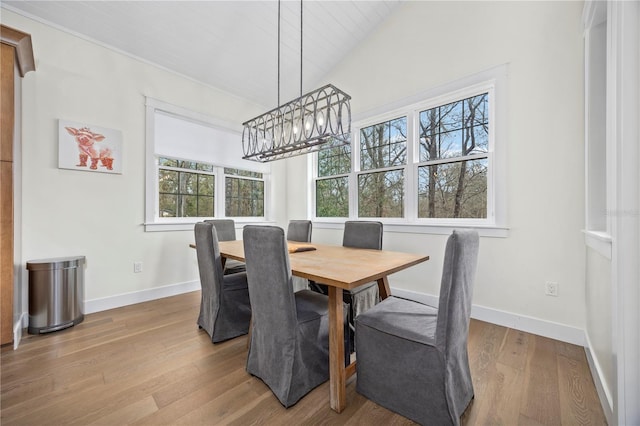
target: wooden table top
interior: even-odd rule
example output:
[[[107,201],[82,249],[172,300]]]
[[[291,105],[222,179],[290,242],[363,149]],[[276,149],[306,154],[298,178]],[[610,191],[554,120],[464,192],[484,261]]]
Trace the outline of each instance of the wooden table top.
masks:
[[[428,260],[429,256],[421,254],[408,253],[383,250],[363,249],[313,243],[304,243],[305,246],[312,245],[316,250],[293,253],[289,254],[291,270],[294,275],[344,289],[352,289],[368,282],[375,281],[393,273]],[[222,256],[241,261],[245,261],[243,240],[218,242]]]

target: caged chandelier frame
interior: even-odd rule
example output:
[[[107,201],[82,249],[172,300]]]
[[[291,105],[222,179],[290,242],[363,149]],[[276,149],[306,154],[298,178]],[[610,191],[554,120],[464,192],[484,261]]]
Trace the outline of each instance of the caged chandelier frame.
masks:
[[[280,0],[278,4],[278,107],[243,123],[242,141],[244,154],[243,159],[261,162],[267,162],[301,155],[339,146],[350,144],[351,122],[350,96],[330,83],[306,94],[302,95],[302,35],[303,9],[301,0],[300,5],[300,27],[301,35],[300,58],[300,96],[284,104],[280,105]]]

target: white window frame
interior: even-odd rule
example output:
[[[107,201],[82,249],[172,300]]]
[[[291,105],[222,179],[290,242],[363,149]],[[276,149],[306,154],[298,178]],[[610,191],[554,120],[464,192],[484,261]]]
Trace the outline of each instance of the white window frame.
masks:
[[[584,26],[585,120],[585,225],[584,233],[586,245],[595,250],[607,259],[611,260],[612,256],[611,218],[610,213],[613,206],[611,184],[613,182],[615,150],[613,138],[606,134],[611,126],[607,124],[607,110],[611,111],[607,94],[611,79],[607,77],[607,50],[608,46],[607,7],[606,2],[593,1],[585,3],[583,21]]]
[[[241,130],[235,128],[232,124],[161,101],[147,96],[146,103],[146,157],[145,180],[145,220],[144,224],[146,232],[192,230],[195,223],[210,218],[196,217],[159,217],[159,207],[158,158],[162,157],[210,164],[214,165],[215,187],[215,199],[214,210],[215,218],[225,218],[225,177],[224,168],[232,168],[262,173],[264,184],[264,217],[231,217],[239,227],[253,223],[270,223],[271,205],[272,182],[270,166],[247,161],[243,165],[218,163],[201,159],[187,158],[166,154],[156,153],[155,118],[158,112],[237,135],[240,141]]]
[[[504,64],[428,91],[423,92],[354,117],[352,125],[352,170],[349,176],[349,218],[333,218],[317,217],[315,207],[315,184],[317,177],[317,153],[310,157],[310,202],[314,224],[319,228],[340,228],[345,220],[379,220],[385,224],[385,231],[433,234],[449,234],[453,229],[466,228],[477,229],[481,236],[500,237],[508,237],[506,206],[506,134],[507,110],[506,103],[507,65]],[[471,97],[484,93],[489,93],[489,119],[490,127],[487,158],[488,162],[487,181],[487,219],[475,219],[417,218],[417,176],[419,164],[418,159],[419,144],[416,138],[418,122],[416,118],[421,111]],[[401,117],[407,115],[407,163],[404,170],[405,201],[403,218],[370,218],[358,217],[358,209],[357,177],[360,172],[360,129],[378,123]]]

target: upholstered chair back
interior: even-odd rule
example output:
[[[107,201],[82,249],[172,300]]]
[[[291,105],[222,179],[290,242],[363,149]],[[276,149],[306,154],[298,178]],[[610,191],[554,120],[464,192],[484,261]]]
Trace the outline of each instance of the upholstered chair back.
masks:
[[[290,241],[305,242],[310,242],[312,234],[312,222],[309,220],[290,220],[288,226],[286,239]]]
[[[472,387],[468,363],[467,342],[472,300],[473,285],[477,263],[479,244],[479,239],[477,231],[455,230],[449,237],[446,244],[440,292],[436,331],[436,345],[444,355],[448,368],[452,370],[464,369],[466,374],[447,374],[444,379],[452,382],[446,384],[450,389]],[[451,401],[461,405],[455,412],[463,412],[466,401]],[[469,382],[464,384],[454,382],[465,380]]]
[[[252,305],[253,321],[252,339],[261,339],[265,333],[277,336],[272,340],[284,346],[292,341],[297,321],[291,271],[287,246],[283,229],[273,226],[258,226],[248,225],[244,227],[243,234],[250,300]]]
[[[383,225],[381,222],[373,221],[346,221],[344,226],[343,241],[343,246],[347,247],[382,250],[383,229]]]
[[[206,220],[205,222],[213,224],[217,231],[218,241],[236,241],[235,221],[231,219],[213,219],[211,220]]]
[[[220,297],[222,289],[222,283],[223,271],[216,230],[212,223],[200,222],[195,224],[194,230],[198,265],[203,297],[211,302],[211,316],[216,319],[220,306]],[[214,330],[207,330],[211,336]]]

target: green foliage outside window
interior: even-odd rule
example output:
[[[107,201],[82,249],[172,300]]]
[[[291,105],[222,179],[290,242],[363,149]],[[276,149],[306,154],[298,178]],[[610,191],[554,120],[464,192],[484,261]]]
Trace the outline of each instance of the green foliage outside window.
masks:
[[[159,217],[214,217],[215,185],[215,176],[211,174],[200,173],[196,171],[212,172],[213,166],[207,164],[177,160],[168,158],[160,158],[158,174],[159,192]],[[176,168],[176,170],[168,168]]]
[[[225,197],[226,201],[225,214],[228,217],[247,217],[264,216],[264,181],[229,177],[225,177]]]
[[[262,173],[232,168],[221,169],[205,163],[161,157],[158,160],[159,206],[159,217],[215,217],[215,182],[216,174],[224,170],[225,188],[225,215],[229,217],[259,217],[264,216],[264,179]]]
[[[318,152],[318,177],[324,178],[316,180],[316,217],[348,217],[349,213],[349,193],[348,176],[339,176],[347,174],[351,171],[351,146],[337,143],[333,147],[322,150]]]
[[[316,181],[316,217],[348,217],[349,213],[348,192],[348,177],[338,177],[336,178],[324,179]]]
[[[404,187],[403,170],[392,170],[390,171],[362,174],[358,176],[358,209],[359,217],[404,217]]]

